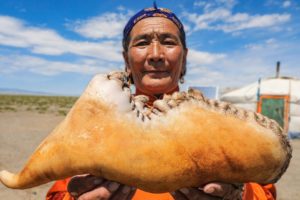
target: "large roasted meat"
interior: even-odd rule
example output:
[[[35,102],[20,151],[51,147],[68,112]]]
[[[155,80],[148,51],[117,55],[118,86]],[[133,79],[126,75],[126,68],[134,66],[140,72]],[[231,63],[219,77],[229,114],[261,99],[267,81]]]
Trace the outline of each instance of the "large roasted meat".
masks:
[[[106,75],[99,75],[95,76],[67,116],[39,146],[33,154],[21,172],[16,174],[5,171],[0,171],[0,181],[8,187],[22,189],[32,187],[52,181],[80,174],[93,174],[128,185],[135,186],[148,192],[160,192],[173,191],[179,188],[197,186],[214,181],[234,183],[255,182],[263,184],[276,182],[287,169],[291,156],[291,148],[286,137],[277,123],[260,114],[234,107],[228,103],[205,99],[200,92],[193,90],[186,92],[177,92],[172,95],[165,95],[163,99],[155,101],[151,106],[147,104],[148,99],[144,96],[133,97],[125,81],[125,74],[120,71]]]

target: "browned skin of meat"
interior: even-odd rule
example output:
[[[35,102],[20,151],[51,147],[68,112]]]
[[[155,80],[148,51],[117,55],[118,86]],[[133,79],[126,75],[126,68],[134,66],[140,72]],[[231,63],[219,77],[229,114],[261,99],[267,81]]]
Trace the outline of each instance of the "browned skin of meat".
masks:
[[[145,102],[148,98],[142,97],[131,98],[132,111],[125,113],[119,113],[116,107],[109,104],[99,94],[93,80],[89,86],[66,117],[40,145],[19,174],[12,174],[6,171],[0,173],[1,182],[8,187],[21,189],[33,187],[50,181],[87,173],[107,178],[128,185],[135,186],[149,192],[162,192],[173,191],[179,188],[197,186],[213,181],[234,183],[255,182],[264,184],[276,182],[287,168],[291,157],[291,148],[286,137],[277,123],[259,114],[237,108],[227,103],[205,99],[200,92],[193,90],[186,92],[179,92],[172,95],[165,95],[163,99],[155,101],[152,107],[146,106]],[[108,80],[116,82],[122,87],[126,87],[123,73],[115,73],[107,76]],[[138,105],[144,105],[142,110],[138,110]]]

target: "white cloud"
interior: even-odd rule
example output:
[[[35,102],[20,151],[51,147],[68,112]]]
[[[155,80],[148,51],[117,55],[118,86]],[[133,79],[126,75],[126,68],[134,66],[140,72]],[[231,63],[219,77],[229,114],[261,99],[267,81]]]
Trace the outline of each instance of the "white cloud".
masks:
[[[125,14],[119,13],[105,13],[99,16],[91,18],[87,20],[78,20],[74,22],[74,23],[70,25],[70,24],[67,26],[72,26],[72,29],[79,34],[85,37],[94,39],[105,38],[113,38],[120,37],[122,33],[124,27],[127,21],[132,14],[130,11],[129,12]],[[124,6],[119,8],[120,11],[124,10]]]
[[[228,17],[226,21],[229,23],[237,23],[247,21],[249,21],[250,17],[247,13],[238,13],[233,15],[231,14],[230,13],[230,17]]]
[[[287,0],[285,1],[284,1],[282,6],[285,8],[292,6],[291,5],[291,1]]]
[[[290,14],[271,14],[267,15],[261,15],[249,16],[247,19],[245,16],[245,20],[242,20],[236,23],[230,23],[216,26],[215,29],[219,30],[223,30],[225,32],[230,32],[248,29],[257,28],[275,27],[280,24],[287,22],[290,20]]]
[[[209,3],[202,1],[195,1],[193,4],[194,6],[199,7],[203,7],[207,5]]]
[[[217,1],[219,5],[226,5],[224,6],[228,8],[232,8],[237,4],[239,3],[235,0],[217,0],[216,3]]]
[[[193,67],[189,67],[187,70],[187,77],[185,78],[186,82],[184,86],[186,89],[191,86],[217,86],[218,82],[217,80],[224,80],[224,74],[222,74],[222,71],[215,70],[204,66],[197,66]]]
[[[26,48],[32,52],[37,54],[52,55],[60,55],[68,53],[83,56],[92,57],[109,61],[122,61],[121,50],[121,41],[107,41],[95,43],[91,42],[80,42],[76,41],[68,40],[62,37],[57,33],[50,29],[34,27],[26,25],[23,21],[12,17],[4,16],[0,16],[0,45],[4,45],[8,46]]]
[[[251,17],[249,21],[241,25],[239,29],[248,28],[263,27],[267,27],[286,22],[290,20],[290,14],[272,14],[268,15],[259,15]]]
[[[266,44],[273,44],[277,41],[273,38],[269,38],[271,39],[267,39],[266,42],[265,40]]]
[[[78,59],[73,61],[52,61],[42,58],[32,56],[10,55],[0,56],[0,73],[12,73],[26,71],[46,75],[53,75],[68,72],[83,74],[94,74],[100,72],[106,72],[115,69],[122,69],[122,65],[121,44],[119,40],[109,40],[98,42],[84,42],[69,40],[63,37],[55,31],[50,29],[30,26],[23,21],[15,18],[4,16],[0,16],[0,45],[24,48],[36,54],[49,55],[56,55],[71,54],[78,55]],[[298,42],[286,44],[281,43],[273,38],[271,38],[259,43],[248,44],[240,51],[223,54],[222,53],[216,54],[189,49],[188,57],[187,84],[192,85],[208,85],[235,86],[249,83],[257,80],[259,76],[264,77],[272,76],[275,72],[274,67],[277,60],[282,60],[282,71],[283,75],[300,77],[300,72],[299,68],[300,58],[297,54],[300,50],[297,46]],[[236,35],[241,34],[241,31],[246,29],[270,27],[275,28],[279,25],[289,21],[291,17],[289,14],[279,14],[253,15],[246,13],[234,13],[227,7],[222,8],[210,6],[205,13],[201,15],[197,14],[185,14],[189,22],[195,24],[188,29],[200,29],[222,30]],[[87,20],[81,23],[81,28],[85,27],[87,31],[92,29],[91,22],[98,17]],[[89,32],[91,38],[98,38],[97,33]],[[105,37],[109,33],[109,29],[107,33],[102,33],[101,37]],[[120,36],[121,30],[118,35],[112,36],[116,39]]]
[[[188,61],[187,68],[187,70],[186,81],[182,88],[188,89],[186,88],[190,86],[205,85],[216,85],[216,80],[220,79],[221,80],[223,76],[221,72],[217,70],[215,70],[209,67],[210,66],[216,65],[221,62],[226,58],[226,54],[217,54],[206,52],[198,51],[193,49],[189,49],[187,61]]]
[[[119,69],[118,63],[104,62],[99,60],[93,59],[80,59],[76,61],[67,62],[59,61],[51,61],[38,57],[32,56],[11,54],[11,55],[0,56],[0,73],[7,74],[19,72],[26,71],[38,74],[50,76],[68,72],[83,74],[88,74],[92,75],[93,74],[107,72],[113,70]]]
[[[279,46],[279,45],[278,41],[273,38],[270,38],[261,43],[254,43],[245,45],[245,48],[251,50],[259,50],[268,48],[273,50],[273,51],[277,49]]]
[[[235,0],[213,0],[215,1],[208,0],[204,1],[203,0],[199,1],[195,1],[194,4],[195,7],[203,7],[204,11],[206,12],[210,10],[212,10],[218,8],[223,8],[230,9],[234,7],[237,3],[237,1]]]
[[[269,7],[276,7],[276,8],[280,7],[284,7],[284,5],[285,1],[289,1],[291,0],[267,0],[264,2],[264,6]]]
[[[257,14],[258,15],[251,15],[247,13],[235,13],[237,14],[232,13],[232,9],[236,2],[234,1],[230,1],[220,0],[218,5],[217,3],[214,7],[210,6],[210,10],[205,8],[211,3],[200,2],[196,2],[195,5],[204,6],[204,14],[190,13],[183,13],[183,17],[185,17],[187,21],[194,25],[191,31],[192,32],[200,30],[221,30],[225,32],[234,32],[242,30],[257,28],[275,27],[287,22],[291,19],[291,14],[277,14],[279,13],[261,15]],[[227,2],[226,6],[219,6],[225,4]]]
[[[297,53],[300,52],[300,47],[297,42],[284,42],[270,38],[261,43],[249,44],[247,48],[227,53],[225,58],[215,59],[211,62],[191,66],[190,62],[187,69],[187,75],[186,79],[187,85],[191,85],[195,86],[200,85],[218,85],[221,87],[235,87],[245,85],[257,81],[259,77],[264,78],[275,76],[275,66],[277,61],[281,61],[281,75],[284,76],[300,77],[300,72],[299,68],[300,58]]]
[[[213,4],[208,2],[202,1],[195,1],[194,4],[195,7],[203,7],[204,10],[206,10],[210,9],[213,5]]]
[[[231,14],[229,10],[222,8],[218,8],[220,9],[213,10],[212,12],[208,12],[201,15],[199,15],[195,13],[183,13],[183,16],[186,17],[189,22],[194,23],[195,27],[196,30],[207,29],[211,28],[210,27],[210,23],[214,23],[212,22],[223,20],[224,18],[228,18],[230,15]]]
[[[121,5],[117,7],[117,10],[121,11],[125,11],[127,9],[123,6]]]
[[[196,51],[198,50],[189,49],[188,54],[188,55],[187,59],[190,65],[195,66],[193,65],[198,65],[209,64],[214,63],[226,57],[226,55],[224,54],[214,54],[206,52]]]

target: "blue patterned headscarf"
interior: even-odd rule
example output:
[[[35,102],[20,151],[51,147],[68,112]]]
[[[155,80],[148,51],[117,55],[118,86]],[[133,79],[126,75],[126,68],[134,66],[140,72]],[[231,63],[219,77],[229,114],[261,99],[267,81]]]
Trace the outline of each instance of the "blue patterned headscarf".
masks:
[[[138,22],[143,19],[150,17],[164,17],[172,21],[178,28],[182,37],[182,39],[181,37],[184,47],[185,45],[185,33],[183,25],[179,19],[177,17],[171,10],[164,8],[157,8],[155,1],[153,7],[149,8],[146,8],[140,11],[130,18],[130,19],[127,23],[123,31],[123,46],[125,49],[126,43],[126,42],[132,29],[135,25]]]

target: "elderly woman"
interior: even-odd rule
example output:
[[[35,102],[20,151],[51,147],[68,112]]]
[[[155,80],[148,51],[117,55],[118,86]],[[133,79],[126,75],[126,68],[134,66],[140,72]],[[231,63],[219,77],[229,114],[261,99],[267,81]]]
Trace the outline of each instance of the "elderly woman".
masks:
[[[186,70],[186,59],[188,51],[185,40],[185,33],[182,24],[175,14],[166,9],[159,8],[155,7],[146,9],[139,12],[131,18],[125,27],[123,38],[123,55],[126,66],[131,82],[134,83],[136,90],[136,95],[142,94],[148,96],[151,102],[162,97],[163,94],[170,94],[179,90],[179,82],[183,83]],[[47,200],[65,200],[69,199],[88,200],[108,199],[119,200],[126,200],[130,199],[139,200],[146,200],[163,199],[167,200],[176,199],[180,200],[199,199],[211,200],[218,199],[252,199],[269,200],[275,198],[275,189],[273,185],[261,186],[254,183],[250,183],[244,184],[243,190],[235,184],[227,183],[211,183],[194,188],[183,188],[177,191],[171,193],[159,194],[151,194],[129,186],[114,182],[90,175],[82,175],[71,178],[65,180],[57,181],[47,194]]]

